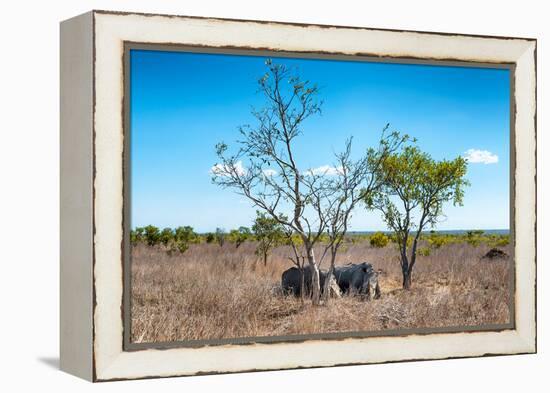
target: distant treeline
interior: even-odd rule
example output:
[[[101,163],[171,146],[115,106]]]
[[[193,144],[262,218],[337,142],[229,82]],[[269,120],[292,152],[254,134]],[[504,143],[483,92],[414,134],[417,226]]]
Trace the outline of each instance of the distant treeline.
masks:
[[[266,225],[260,226],[256,222],[252,229],[244,226],[228,231],[218,227],[214,232],[198,233],[190,226],[182,226],[175,228],[167,228],[161,229],[152,225],[136,228],[130,232],[130,240],[132,244],[142,243],[151,246],[161,245],[167,247],[169,251],[185,252],[191,244],[213,243],[222,246],[227,243],[232,244],[237,248],[246,242],[254,242],[263,243],[260,247],[262,253],[266,247],[265,242],[269,239],[269,246],[267,252],[275,246],[294,243],[299,245],[302,239],[296,234],[285,234],[278,228],[274,226],[266,230]],[[432,231],[422,235],[420,239],[424,241],[424,246],[419,251],[421,255],[429,255],[431,249],[436,249],[449,244],[466,243],[476,247],[482,244],[486,244],[492,247],[502,247],[509,244],[510,238],[508,234],[487,233],[482,230],[471,230],[458,233],[451,233]],[[372,247],[384,247],[391,243],[397,242],[396,236],[392,233],[380,232],[356,232],[346,234],[346,242],[352,244],[364,242],[369,242]],[[329,241],[328,235],[321,235],[320,243],[325,243]]]

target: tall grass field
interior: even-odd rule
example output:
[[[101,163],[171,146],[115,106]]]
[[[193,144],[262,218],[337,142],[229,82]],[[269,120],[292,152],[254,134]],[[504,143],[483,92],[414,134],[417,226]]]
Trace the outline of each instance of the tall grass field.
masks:
[[[403,290],[397,247],[391,242],[383,247],[371,245],[366,236],[351,236],[339,254],[336,264],[368,262],[378,271],[382,295],[380,299],[365,301],[359,297],[347,296],[333,298],[319,306],[313,306],[310,301],[282,294],[280,290],[281,273],[292,266],[289,246],[280,246],[274,249],[265,266],[257,254],[255,241],[247,241],[237,247],[232,242],[190,244],[186,252],[169,252],[161,245],[149,246],[144,243],[133,243],[131,251],[131,341],[137,343],[197,340],[211,340],[232,338],[330,333],[379,331],[418,328],[446,328],[502,324],[510,322],[511,280],[511,259],[482,258],[494,245],[482,239],[478,241],[450,241],[436,242],[422,241],[422,254],[416,264],[411,290]],[[499,249],[510,255],[513,249],[502,240]],[[454,235],[446,235],[449,240]]]

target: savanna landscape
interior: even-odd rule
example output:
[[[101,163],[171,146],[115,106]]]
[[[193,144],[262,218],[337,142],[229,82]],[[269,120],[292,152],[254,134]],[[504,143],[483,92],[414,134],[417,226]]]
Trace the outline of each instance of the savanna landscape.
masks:
[[[130,256],[130,340],[134,343],[153,343],[301,335],[389,331],[404,335],[408,329],[495,329],[511,322],[513,251],[509,230],[508,97],[508,71],[454,67],[437,67],[303,59],[275,59],[247,56],[195,54],[137,51],[132,65],[134,74],[132,133],[132,208],[128,240]],[[381,127],[365,127],[364,120],[376,118]],[[470,146],[492,144],[498,153]],[[396,117],[399,128],[385,121]]]
[[[170,251],[161,243],[151,247],[143,240],[132,246],[132,342],[158,342],[308,334],[424,328],[432,328],[505,324],[510,321],[510,261],[507,255],[482,258],[495,247],[509,255],[508,235],[484,235],[478,234],[447,235],[429,234],[422,241],[422,252],[414,280],[414,286],[408,291],[402,290],[402,277],[396,245],[389,239],[371,243],[370,239],[381,235],[350,235],[336,263],[345,264],[351,261],[370,261],[380,273],[381,298],[368,302],[356,296],[332,298],[320,307],[312,307],[310,301],[282,294],[280,290],[281,273],[292,265],[288,258],[290,247],[282,245],[274,248],[265,265],[262,256],[256,252],[258,245],[252,236],[237,247],[238,240],[224,233],[193,237],[193,242],[184,253]]]

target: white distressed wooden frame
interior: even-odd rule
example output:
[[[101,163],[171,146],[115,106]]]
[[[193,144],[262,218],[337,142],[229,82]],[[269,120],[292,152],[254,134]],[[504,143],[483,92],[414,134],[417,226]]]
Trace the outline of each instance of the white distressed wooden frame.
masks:
[[[532,353],[536,351],[536,43],[534,39],[505,38],[338,27],[120,13],[94,11],[61,23],[61,369],[92,381],[306,367],[505,354]],[[444,333],[390,337],[351,338],[339,340],[312,340],[301,343],[280,343],[123,351],[123,288],[122,240],[123,232],[123,55],[125,42],[217,47],[250,48],[295,52],[377,56],[391,58],[481,62],[514,64],[515,138],[511,147],[515,153],[516,168],[513,177],[515,245],[515,329],[493,332]]]

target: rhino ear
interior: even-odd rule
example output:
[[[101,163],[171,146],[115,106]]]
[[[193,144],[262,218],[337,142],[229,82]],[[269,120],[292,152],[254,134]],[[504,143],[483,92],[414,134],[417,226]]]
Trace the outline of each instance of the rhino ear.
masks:
[[[365,267],[362,268],[363,272],[367,273],[365,272],[367,272],[367,268]]]

